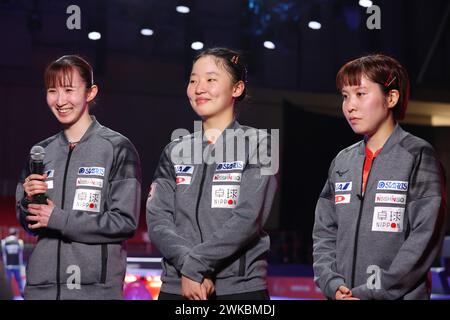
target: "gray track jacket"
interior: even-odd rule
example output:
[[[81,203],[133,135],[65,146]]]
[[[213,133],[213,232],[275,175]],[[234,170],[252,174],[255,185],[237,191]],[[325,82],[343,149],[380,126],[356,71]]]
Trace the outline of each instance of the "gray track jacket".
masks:
[[[214,278],[217,295],[240,293],[266,289],[267,254],[270,246],[269,236],[264,232],[263,227],[270,212],[277,185],[275,174],[261,175],[262,164],[255,161],[256,154],[266,154],[270,147],[270,136],[250,127],[245,127],[234,121],[227,129],[237,130],[237,138],[245,142],[245,148],[237,152],[237,142],[234,146],[235,152],[225,161],[210,163],[223,150],[221,146],[231,147],[227,144],[235,138],[225,130],[215,144],[207,145],[201,131],[173,141],[164,149],[154,177],[147,203],[147,220],[150,238],[163,255],[162,291],[168,293],[181,294],[181,274],[197,282],[201,283],[205,275]],[[193,164],[191,156],[191,150],[200,150],[200,164]],[[183,160],[183,165],[175,164]]]
[[[27,285],[25,291],[25,299],[121,299],[123,282],[126,268],[126,253],[123,242],[133,236],[137,226],[140,207],[141,178],[139,157],[133,145],[127,138],[99,124],[93,116],[93,122],[76,147],[70,152],[65,134],[61,132],[39,143],[45,150],[44,166],[48,176],[47,183],[49,187],[47,195],[56,205],[51,216],[47,227],[38,231],[38,241],[28,261],[27,268]],[[23,172],[17,187],[17,215],[23,227],[28,230],[26,221],[27,205],[22,184],[29,173],[28,169]]]
[[[440,249],[445,227],[444,220],[446,210],[445,197],[445,184],[440,165],[430,144],[404,131],[398,125],[374,161],[367,182],[365,194],[361,195],[361,184],[365,154],[365,143],[362,141],[340,152],[331,164],[327,181],[318,201],[313,236],[314,246],[313,250],[315,281],[327,297],[334,298],[339,285],[344,285],[351,289],[354,296],[361,299],[429,299],[427,274]]]

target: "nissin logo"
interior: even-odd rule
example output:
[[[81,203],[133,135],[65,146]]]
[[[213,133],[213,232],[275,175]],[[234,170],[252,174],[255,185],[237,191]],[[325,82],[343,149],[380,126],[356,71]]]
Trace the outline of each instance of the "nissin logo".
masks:
[[[377,186],[377,190],[388,190],[407,191],[408,189],[408,182],[404,181],[379,181]]]
[[[406,194],[393,194],[381,193],[377,193],[375,197],[375,202],[377,203],[381,203],[400,204],[405,204],[406,202]]]
[[[241,178],[241,173],[223,173],[221,174],[215,174],[213,177],[213,181],[216,182],[231,181],[240,182]]]

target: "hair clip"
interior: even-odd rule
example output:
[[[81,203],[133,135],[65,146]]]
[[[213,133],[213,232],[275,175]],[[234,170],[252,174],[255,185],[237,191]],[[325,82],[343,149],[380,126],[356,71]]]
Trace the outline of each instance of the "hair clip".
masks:
[[[385,87],[389,87],[396,79],[396,76],[392,77],[392,72],[391,72],[388,78],[384,84]]]
[[[233,64],[237,64],[239,59],[239,56],[238,55],[234,55],[231,59],[231,61]]]

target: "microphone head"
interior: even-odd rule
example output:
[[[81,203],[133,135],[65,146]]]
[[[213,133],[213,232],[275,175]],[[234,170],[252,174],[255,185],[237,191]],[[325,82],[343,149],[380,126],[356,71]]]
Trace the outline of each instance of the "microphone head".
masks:
[[[33,146],[30,151],[30,156],[32,160],[37,161],[43,161],[45,156],[45,150],[43,147],[39,146]]]

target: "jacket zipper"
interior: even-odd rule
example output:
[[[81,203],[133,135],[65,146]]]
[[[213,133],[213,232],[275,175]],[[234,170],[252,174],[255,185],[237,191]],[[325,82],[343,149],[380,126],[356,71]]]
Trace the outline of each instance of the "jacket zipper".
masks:
[[[101,247],[102,252],[101,253],[102,260],[101,273],[101,278],[100,283],[104,284],[105,282],[106,284],[107,267],[108,253],[108,249],[107,244],[102,244]]]
[[[376,156],[372,161],[371,167],[369,173],[367,177],[366,186],[363,194],[362,190],[364,171],[364,164],[363,162],[363,167],[361,183],[361,195],[357,195],[360,201],[360,207],[357,220],[355,237],[354,244],[353,258],[352,267],[352,272],[351,279],[350,288],[353,288],[355,285],[356,269],[356,260],[358,244],[359,231],[360,227],[361,218],[364,205],[365,191],[366,191],[369,184],[369,179],[374,165],[376,160]]]
[[[201,242],[203,242],[203,237],[202,232],[200,227],[199,218],[199,207],[202,194],[205,177],[207,166],[206,164],[203,164],[203,169],[201,178],[200,187],[197,200],[196,209],[196,222],[199,230]]]
[[[60,287],[61,283],[60,272],[61,256],[60,258],[61,252],[61,239],[58,240],[57,253],[57,272],[56,276],[57,282],[57,293],[56,300],[60,300],[61,289]],[[62,196],[61,207],[62,211],[64,209],[65,197],[66,182],[68,169],[73,149],[69,147],[69,151],[66,162],[63,180]]]

